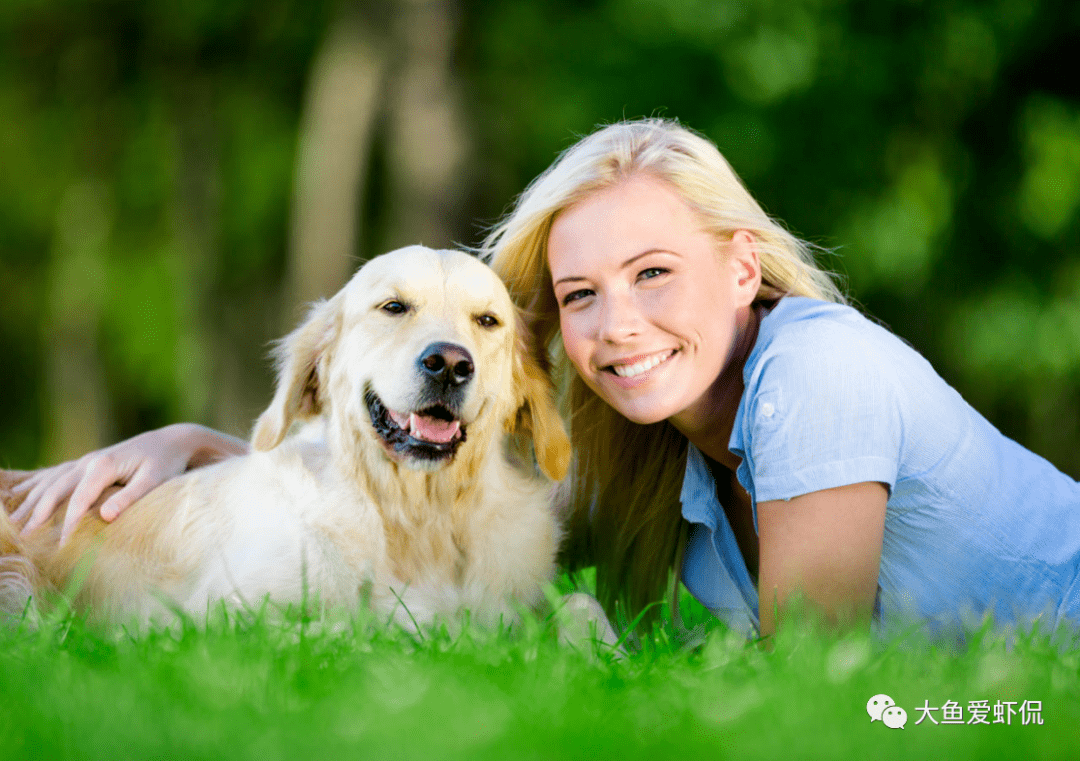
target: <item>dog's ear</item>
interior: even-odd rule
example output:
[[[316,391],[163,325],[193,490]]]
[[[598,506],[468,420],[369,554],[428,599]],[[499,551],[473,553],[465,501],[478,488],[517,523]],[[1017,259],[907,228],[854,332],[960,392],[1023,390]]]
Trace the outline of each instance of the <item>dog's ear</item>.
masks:
[[[305,320],[297,329],[276,343],[273,351],[276,361],[278,376],[277,388],[269,406],[258,419],[252,437],[253,448],[258,451],[266,451],[275,447],[282,441],[294,421],[319,414],[322,406],[324,377],[328,363],[328,353],[340,330],[342,298],[340,293],[330,300],[317,302],[311,307]]]
[[[554,400],[554,388],[549,375],[543,367],[534,349],[531,333],[519,315],[517,322],[517,331],[513,369],[513,384],[518,397],[517,413],[512,418],[512,433],[531,433],[535,455],[541,471],[553,481],[562,481],[568,469],[571,455],[571,444]]]

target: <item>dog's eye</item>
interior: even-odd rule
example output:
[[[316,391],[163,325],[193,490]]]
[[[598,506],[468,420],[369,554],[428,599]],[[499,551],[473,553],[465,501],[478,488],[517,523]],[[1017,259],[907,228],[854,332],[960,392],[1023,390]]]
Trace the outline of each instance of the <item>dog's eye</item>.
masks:
[[[498,326],[500,322],[497,317],[489,313],[485,313],[477,316],[475,321],[481,326],[487,328],[492,328]]]
[[[397,315],[405,313],[409,309],[406,305],[399,301],[395,300],[388,301],[380,307],[382,311],[390,314]]]

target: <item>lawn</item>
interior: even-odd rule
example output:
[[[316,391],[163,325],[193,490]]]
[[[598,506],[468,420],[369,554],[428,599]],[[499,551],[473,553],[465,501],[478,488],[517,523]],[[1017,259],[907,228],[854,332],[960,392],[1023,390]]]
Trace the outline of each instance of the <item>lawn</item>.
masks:
[[[215,615],[208,623],[141,630],[92,626],[68,612],[0,627],[0,757],[26,759],[350,759],[664,759],[668,758],[831,759],[1075,759],[1080,751],[1080,647],[1064,649],[1038,634],[1009,641],[978,634],[962,652],[906,641],[878,642],[863,634],[829,638],[808,626],[792,627],[768,650],[741,640],[716,623],[706,623],[705,639],[692,647],[682,647],[669,626],[656,629],[623,658],[600,646],[560,647],[549,619],[530,616],[515,632],[429,631],[417,636],[378,624],[365,615],[315,620],[264,610]],[[908,713],[905,728],[891,728],[867,714],[867,700],[884,692]],[[690,623],[709,619],[686,598]]]

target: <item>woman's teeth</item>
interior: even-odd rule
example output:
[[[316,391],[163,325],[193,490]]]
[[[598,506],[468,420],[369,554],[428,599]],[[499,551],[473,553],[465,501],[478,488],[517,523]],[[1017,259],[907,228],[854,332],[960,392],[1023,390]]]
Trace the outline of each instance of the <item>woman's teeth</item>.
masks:
[[[651,369],[664,361],[674,353],[673,349],[668,351],[662,352],[633,365],[612,365],[612,369],[618,376],[626,378],[634,377]]]

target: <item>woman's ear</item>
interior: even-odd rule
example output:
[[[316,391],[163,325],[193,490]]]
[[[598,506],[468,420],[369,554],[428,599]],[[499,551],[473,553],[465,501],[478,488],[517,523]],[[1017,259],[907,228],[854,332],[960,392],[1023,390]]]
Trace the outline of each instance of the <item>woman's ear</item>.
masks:
[[[311,417],[321,412],[323,395],[322,391],[330,352],[340,329],[342,298],[339,293],[330,300],[314,303],[302,325],[276,343],[274,350],[278,372],[278,382],[273,400],[257,421],[252,438],[253,448],[257,451],[267,451],[280,443],[295,420]]]
[[[727,255],[727,263],[731,267],[735,282],[736,306],[748,306],[757,298],[761,284],[761,267],[756,244],[756,240],[751,232],[741,229],[735,231],[729,244]]]
[[[516,413],[510,416],[508,428],[512,434],[530,434],[536,459],[541,471],[551,480],[560,481],[565,477],[570,463],[571,445],[554,400],[554,387],[548,374],[542,367],[533,349],[533,341],[523,319],[519,317],[517,321],[512,382],[517,396]]]

